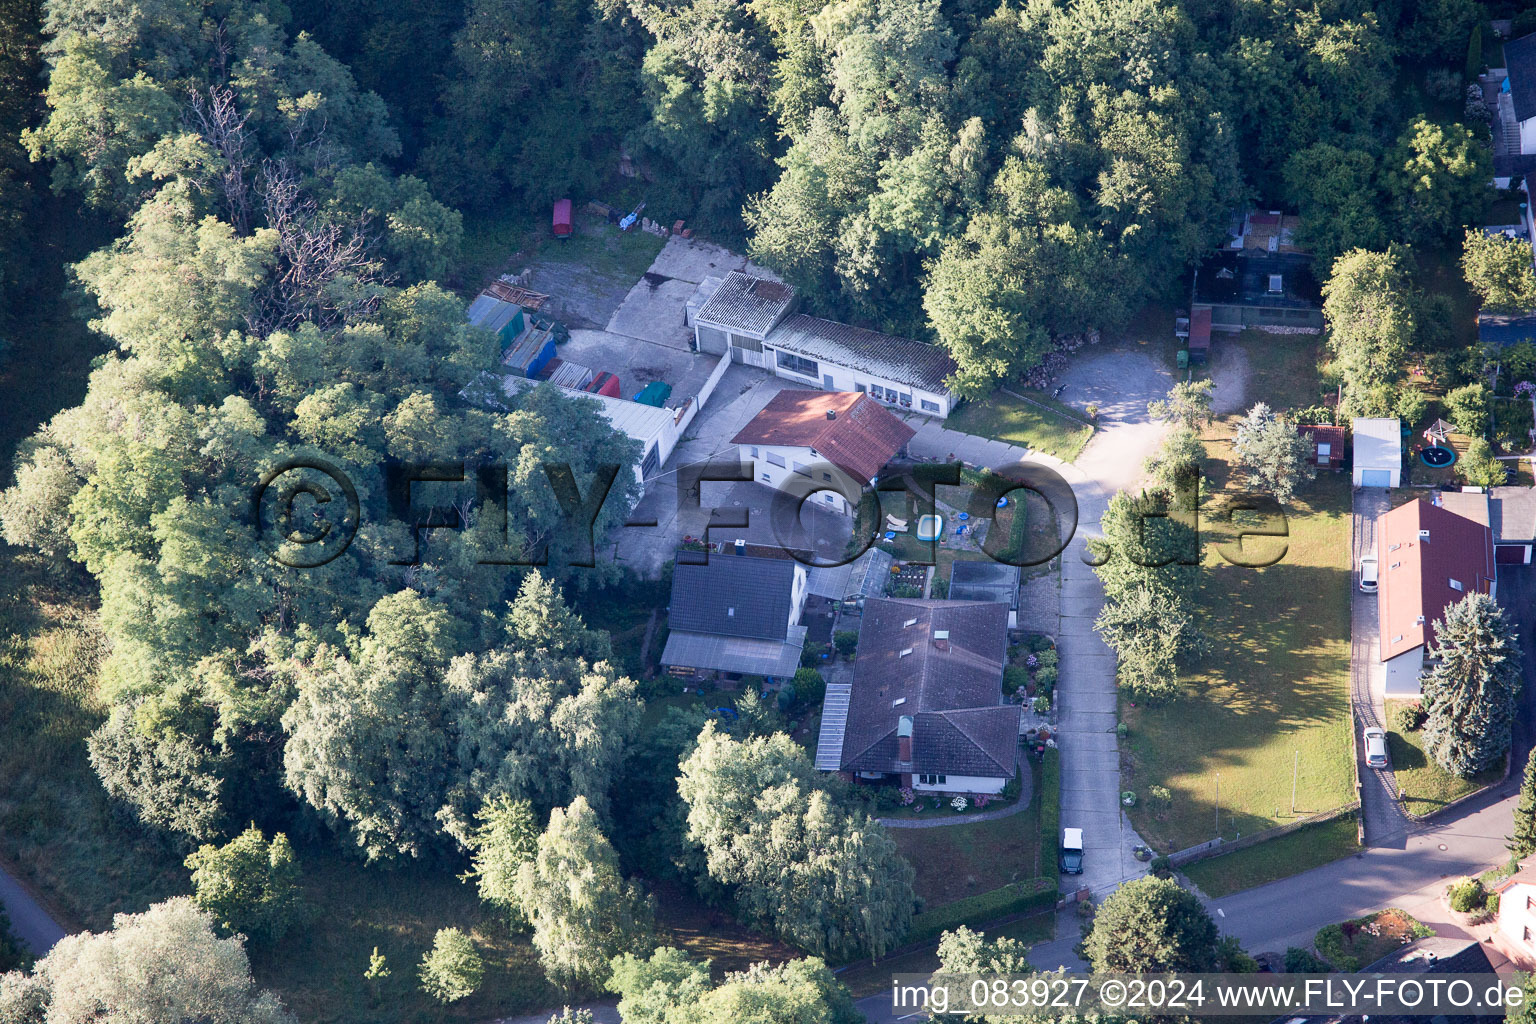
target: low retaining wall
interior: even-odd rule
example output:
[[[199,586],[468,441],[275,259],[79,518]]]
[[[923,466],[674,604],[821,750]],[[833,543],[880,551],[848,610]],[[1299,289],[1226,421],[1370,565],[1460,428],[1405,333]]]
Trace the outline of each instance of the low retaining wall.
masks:
[[[1218,838],[1169,854],[1170,863],[1176,867],[1182,867],[1194,862],[1236,852],[1282,836],[1309,826],[1328,822],[1358,811],[1361,805],[1357,802],[1316,814],[1229,841]]]

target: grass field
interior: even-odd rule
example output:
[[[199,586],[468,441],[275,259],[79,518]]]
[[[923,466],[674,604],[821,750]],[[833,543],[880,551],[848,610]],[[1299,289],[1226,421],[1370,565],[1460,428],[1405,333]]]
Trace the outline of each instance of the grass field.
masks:
[[[1336,924],[1325,926],[1317,932],[1314,943],[1319,954],[1339,970],[1347,972],[1359,971],[1408,943],[1434,934],[1433,930],[1418,921],[1401,909],[1388,908],[1373,914]]]
[[[1006,884],[1053,872],[1054,865],[1041,865],[1037,804],[1033,803],[1028,809],[1003,818],[969,824],[923,829],[891,829],[891,835],[916,872],[915,893],[934,906],[995,889]],[[944,817],[953,813],[942,809],[936,813]]]
[[[1122,717],[1129,727],[1129,739],[1121,745],[1125,787],[1143,797],[1151,785],[1165,786],[1173,797],[1168,807],[1156,811],[1144,798],[1129,813],[1139,833],[1156,849],[1171,852],[1221,835],[1229,839],[1345,805],[1352,800],[1348,699],[1350,490],[1347,477],[1328,473],[1304,487],[1286,510],[1288,538],[1250,538],[1242,544],[1243,560],[1261,563],[1280,555],[1278,563],[1259,569],[1229,564],[1219,550],[1236,542],[1234,523],[1221,521],[1222,502],[1238,490],[1231,464],[1232,417],[1206,429],[1208,495],[1202,507],[1203,561],[1195,600],[1213,651],[1188,677],[1184,696],[1163,706],[1138,706],[1122,698]],[[1296,403],[1315,390],[1315,342],[1296,346],[1263,339],[1247,346],[1250,355],[1249,402],[1268,397],[1277,408]],[[1297,801],[1292,815],[1293,768]]]
[[[1394,726],[1388,729],[1389,754],[1395,780],[1404,794],[1404,808],[1411,814],[1424,816],[1501,779],[1504,773],[1501,767],[1464,779],[1446,772],[1429,759],[1424,749],[1422,731],[1402,732]],[[1387,723],[1394,722],[1393,708],[1407,701],[1386,701]]]
[[[1042,406],[1058,405],[1046,395],[1028,394],[1037,404],[1024,401],[998,390],[984,400],[967,402],[949,418],[945,425],[949,429],[991,438],[1023,446],[1055,456],[1069,462],[1076,458],[1093,432],[1093,428],[1083,424],[1080,420]]]
[[[1207,896],[1220,897],[1280,879],[1358,852],[1356,815],[1351,814],[1334,820],[1299,829],[1286,835],[1228,854],[1191,864],[1182,870]]]

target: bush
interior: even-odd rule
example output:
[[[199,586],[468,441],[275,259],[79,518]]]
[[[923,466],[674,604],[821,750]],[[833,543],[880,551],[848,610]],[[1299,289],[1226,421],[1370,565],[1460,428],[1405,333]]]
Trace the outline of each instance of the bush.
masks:
[[[1147,794],[1150,807],[1156,812],[1162,812],[1171,808],[1172,800],[1172,794],[1166,787],[1154,784],[1148,787]]]
[[[964,925],[973,926],[982,925],[1008,915],[1043,912],[1054,907],[1058,898],[1057,883],[1053,877],[1041,877],[1008,884],[996,889],[958,900],[914,915],[911,928],[904,941],[909,944],[922,942]]]
[[[802,667],[814,667],[820,665],[822,661],[822,655],[828,652],[829,645],[822,643],[806,643],[803,648],[800,663]]]
[[[1287,949],[1284,956],[1284,968],[1287,973],[1329,973],[1333,969],[1327,963],[1305,948],[1292,946]]]
[[[484,965],[470,938],[457,928],[443,928],[436,933],[432,949],[425,954],[420,965],[421,990],[441,1003],[447,1004],[471,995],[478,989],[484,975]]]
[[[1479,880],[1475,878],[1464,878],[1448,887],[1449,902],[1452,909],[1460,913],[1473,913],[1483,910],[1486,906],[1488,894]]]
[[[1171,860],[1167,855],[1160,855],[1152,859],[1149,866],[1149,870],[1152,875],[1161,878],[1168,878],[1172,877],[1174,872]]]
[[[1392,711],[1392,723],[1394,728],[1401,732],[1414,732],[1421,728],[1424,723],[1426,716],[1421,704],[1416,702],[1400,704]]]
[[[1057,869],[1060,821],[1060,773],[1059,750],[1046,748],[1040,763],[1038,796],[1041,858],[1041,870],[1052,873]],[[1017,779],[1011,780],[1010,785],[1017,787]],[[1009,795],[1005,786],[1005,797]]]
[[[1040,714],[1045,714],[1049,712],[1051,708],[1051,700],[1050,696],[1042,693],[1037,693],[1032,702],[1032,707],[1035,713]]]
[[[855,656],[858,644],[858,632],[850,630],[838,630],[833,637],[833,643],[838,653],[845,658],[851,658]]]
[[[797,693],[796,688],[793,682],[785,682],[780,688],[776,697],[776,704],[779,712],[787,714],[796,703]]]
[[[1053,692],[1058,679],[1058,670],[1055,666],[1047,667],[1042,666],[1035,673],[1035,680],[1037,693],[1050,696]]]
[[[1014,665],[1005,669],[1003,675],[1002,692],[1011,696],[1026,688],[1029,681],[1029,672],[1023,665]]]
[[[1452,69],[1435,68],[1427,72],[1425,82],[1426,93],[1432,98],[1444,102],[1454,100],[1461,96],[1462,88],[1462,76]]]
[[[800,706],[809,709],[821,704],[825,695],[826,684],[820,672],[813,668],[801,668],[796,671],[791,685],[797,697]]]
[[[223,847],[204,845],[184,860],[190,870],[195,903],[212,914],[227,934],[243,933],[253,941],[269,943],[282,939],[302,911],[302,896],[299,884],[300,872],[291,846],[283,833],[276,833],[269,843],[254,824]]]

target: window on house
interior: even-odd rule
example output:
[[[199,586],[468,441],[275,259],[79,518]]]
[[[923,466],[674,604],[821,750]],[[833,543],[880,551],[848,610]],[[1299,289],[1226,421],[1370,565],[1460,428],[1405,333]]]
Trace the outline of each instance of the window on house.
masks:
[[[940,408],[938,403],[925,399],[920,400],[920,406],[923,411],[932,412],[938,412]]]
[[[899,404],[910,409],[912,402],[912,395],[909,393],[904,393],[899,396]]]
[[[795,373],[814,378],[818,376],[819,368],[816,361],[803,358],[787,352],[779,351],[776,355],[777,367]]]
[[[1461,581],[1452,578],[1448,581],[1451,589],[1458,591],[1464,591],[1464,586]]]
[[[828,503],[834,503],[834,495],[830,494],[824,495],[824,500]]]
[[[831,481],[832,479],[831,475],[827,472],[823,472],[822,475],[824,481]]]
[[[766,456],[766,461],[771,465],[776,466],[781,468],[785,468],[786,464],[783,456],[777,454],[769,450]]]
[[[919,782],[924,785],[936,786],[945,784],[947,780],[946,775],[936,774],[919,774]]]
[[[1527,895],[1526,900],[1526,907],[1527,911],[1536,910],[1536,898],[1534,898],[1530,895]]]
[[[758,339],[753,338],[743,335],[731,334],[731,344],[736,347],[743,350],[748,351],[758,352],[762,351],[762,342]]]
[[[855,385],[855,391],[858,393],[866,393],[866,388],[865,384],[856,382]]]
[[[755,446],[749,448],[751,457],[755,459],[760,457],[759,449]]]
[[[1523,927],[1523,940],[1528,944],[1532,942],[1532,933],[1530,927],[1528,926]]]
[[[769,474],[763,473],[760,478],[763,482],[771,482],[771,478]]]
[[[797,461],[793,463],[793,469],[795,473],[809,477],[811,475],[809,467]]]
[[[889,403],[895,404],[898,400],[898,394],[894,389],[886,388],[885,391],[885,400]]]

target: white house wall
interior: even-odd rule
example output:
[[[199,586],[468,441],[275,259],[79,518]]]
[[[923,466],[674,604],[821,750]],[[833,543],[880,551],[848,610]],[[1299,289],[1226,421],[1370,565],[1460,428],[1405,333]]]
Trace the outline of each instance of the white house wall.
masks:
[[[744,464],[750,464],[756,482],[778,490],[784,490],[796,495],[805,494],[807,485],[824,485],[828,490],[814,492],[809,502],[820,508],[851,516],[856,509],[858,499],[861,494],[860,484],[827,463],[809,448],[757,445],[738,445],[739,457]],[[798,464],[812,469],[818,475],[809,478],[794,468]],[[822,479],[822,473],[834,478],[829,482]],[[847,497],[851,493],[855,500],[851,503]]]
[[[912,787],[915,792],[998,795],[1004,790],[1007,780],[999,778],[974,777],[953,775],[944,776],[945,780],[942,784],[925,784],[920,781],[920,776],[914,774]]]
[[[1522,155],[1536,153],[1536,118],[1531,118],[1520,123],[1520,146]]]
[[[1395,697],[1417,697],[1421,695],[1420,678],[1423,666],[1423,647],[1418,647],[1397,656],[1385,662],[1385,696],[1390,698]]]
[[[770,343],[763,348],[766,366],[778,376],[827,391],[871,393],[871,385],[878,385],[884,391],[895,391],[898,395],[909,394],[913,397],[910,406],[889,402],[882,396],[878,397],[882,404],[899,412],[912,411],[936,418],[947,418],[951,410],[951,399],[948,395],[920,389],[887,377],[860,370],[856,370],[822,358],[812,359],[817,363],[818,375],[812,376],[778,366],[777,351]],[[925,401],[935,408],[923,407]]]

